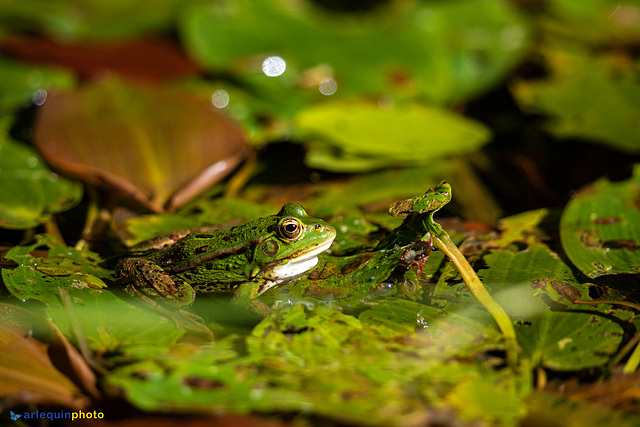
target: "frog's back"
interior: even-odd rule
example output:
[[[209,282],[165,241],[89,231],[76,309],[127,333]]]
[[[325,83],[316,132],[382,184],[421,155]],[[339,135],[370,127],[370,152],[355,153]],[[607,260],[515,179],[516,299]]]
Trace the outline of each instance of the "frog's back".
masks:
[[[250,273],[253,255],[256,245],[273,234],[267,226],[260,227],[254,224],[250,223],[226,229],[190,233],[171,246],[155,256],[155,262],[167,271],[180,276],[192,283],[203,282],[214,282],[221,283],[238,282],[246,279]]]

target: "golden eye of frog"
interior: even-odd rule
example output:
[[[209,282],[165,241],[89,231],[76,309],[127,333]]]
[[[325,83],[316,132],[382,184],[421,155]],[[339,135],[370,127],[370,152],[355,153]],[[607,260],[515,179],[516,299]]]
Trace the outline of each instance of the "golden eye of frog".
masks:
[[[329,248],[336,236],[335,228],[323,220],[309,216],[300,204],[288,203],[276,214],[241,225],[225,229],[191,232],[158,250],[152,248],[157,239],[134,248],[134,256],[121,259],[115,269],[122,279],[129,283],[126,287],[127,292],[147,300],[160,298],[164,302],[182,306],[192,304],[196,292],[235,292],[237,298],[252,300],[274,285],[312,269],[318,262],[317,255]]]

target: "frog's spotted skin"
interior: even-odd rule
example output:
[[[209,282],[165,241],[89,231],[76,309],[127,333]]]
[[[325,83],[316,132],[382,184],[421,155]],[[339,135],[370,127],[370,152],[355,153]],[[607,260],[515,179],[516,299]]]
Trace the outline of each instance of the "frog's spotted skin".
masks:
[[[288,203],[277,214],[256,220],[246,224],[230,228],[211,231],[200,231],[188,234],[171,245],[139,257],[122,259],[116,268],[121,277],[132,282],[130,293],[150,297],[160,297],[181,305],[191,304],[197,292],[218,292],[233,291],[254,297],[282,281],[308,271],[318,263],[317,255],[329,248],[336,236],[334,227],[320,219],[309,216],[300,204]],[[251,285],[251,291],[239,289]]]

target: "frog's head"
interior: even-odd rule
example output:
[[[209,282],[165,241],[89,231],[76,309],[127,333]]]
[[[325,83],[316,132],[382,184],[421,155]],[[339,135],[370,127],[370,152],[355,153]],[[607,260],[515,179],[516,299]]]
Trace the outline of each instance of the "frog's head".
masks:
[[[313,268],[318,262],[317,255],[329,248],[336,236],[336,230],[332,225],[320,219],[309,216],[301,205],[294,203],[289,203],[284,205],[278,213],[272,217],[274,221],[273,234],[261,242],[256,248],[254,254],[255,263],[262,266],[258,275],[277,282],[296,276]]]

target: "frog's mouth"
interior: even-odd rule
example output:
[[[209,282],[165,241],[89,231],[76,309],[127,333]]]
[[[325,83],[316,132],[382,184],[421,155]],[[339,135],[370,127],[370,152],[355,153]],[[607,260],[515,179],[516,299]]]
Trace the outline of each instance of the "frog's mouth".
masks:
[[[301,256],[286,263],[273,268],[273,280],[279,282],[306,272],[316,266],[318,262],[318,255],[326,250],[331,246],[333,239],[306,253]]]

